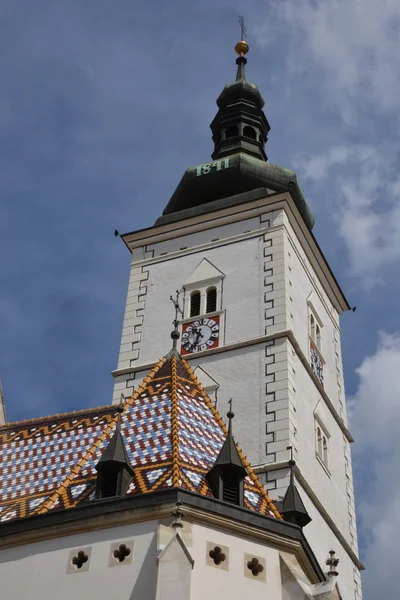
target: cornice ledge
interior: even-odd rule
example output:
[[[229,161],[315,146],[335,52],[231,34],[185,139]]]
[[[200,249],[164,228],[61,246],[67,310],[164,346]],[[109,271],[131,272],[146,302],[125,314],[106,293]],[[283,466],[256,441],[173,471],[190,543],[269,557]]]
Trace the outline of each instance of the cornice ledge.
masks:
[[[353,443],[354,439],[338,413],[329,397],[321,386],[310,365],[306,357],[302,351],[292,331],[288,329],[287,335],[303,365],[307,371],[318,390],[324,400],[332,415],[342,431],[349,443]]]
[[[185,505],[185,512],[186,518],[194,522],[218,528],[251,540],[256,540],[269,545],[280,551],[286,551],[294,554],[303,568],[310,580],[315,584],[319,581],[317,576],[308,559],[307,555],[302,546],[301,539],[292,539],[266,530],[262,530],[252,525],[229,519],[221,515],[200,510],[192,506]]]
[[[332,531],[344,548],[353,562],[358,568],[360,571],[365,570],[365,567],[342,534],[307,481],[296,463],[294,469],[294,473],[296,478],[320,513]],[[289,461],[280,461],[279,463],[275,463],[264,465],[252,466],[255,473],[261,473],[290,467]]]
[[[349,443],[353,443],[354,439],[335,408],[332,402],[320,384],[311,367],[307,359],[303,353],[292,331],[290,330],[283,330],[269,335],[261,336],[207,350],[190,355],[185,355],[185,360],[189,361],[195,359],[231,351],[245,347],[261,344],[274,339],[288,338],[295,350],[302,363],[325,402],[332,415],[342,431]],[[156,365],[156,361],[132,367],[128,367],[111,371],[111,375],[115,378],[122,376],[152,369]]]

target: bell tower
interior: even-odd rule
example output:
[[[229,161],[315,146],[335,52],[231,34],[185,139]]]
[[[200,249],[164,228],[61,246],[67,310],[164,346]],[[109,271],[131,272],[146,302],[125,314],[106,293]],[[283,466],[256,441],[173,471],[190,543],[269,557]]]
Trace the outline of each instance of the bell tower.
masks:
[[[361,600],[360,571],[364,568],[358,557],[350,445],[353,441],[347,421],[340,342],[339,316],[350,307],[312,232],[314,219],[294,171],[268,162],[265,147],[270,127],[263,111],[264,101],[257,86],[248,82],[245,74],[247,42],[241,40],[236,46],[237,80],[225,86],[217,101],[218,111],[211,124],[214,147],[211,161],[188,168],[154,227],[123,234],[122,239],[131,253],[130,278],[118,365],[113,374],[115,381],[113,402],[119,403],[143,382],[169,341],[169,297],[174,290],[181,291],[182,311],[178,316],[180,338],[176,340],[177,350],[190,364],[210,398],[223,406],[233,397],[235,406],[235,431],[250,462],[279,509],[305,530],[307,538],[322,566],[331,549],[340,562],[338,583],[344,600]],[[312,520],[298,518],[306,512]]]
[[[265,103],[263,98],[257,86],[246,80],[245,67],[247,60],[245,56],[249,48],[247,43],[242,40],[236,46],[236,50],[239,55],[236,60],[237,68],[237,74],[235,82],[226,85],[217,100],[218,111],[210,126],[213,134],[213,139],[215,147],[212,156],[214,160],[222,158],[236,152],[244,151],[257,158],[267,160],[265,145],[270,127],[262,109]]]

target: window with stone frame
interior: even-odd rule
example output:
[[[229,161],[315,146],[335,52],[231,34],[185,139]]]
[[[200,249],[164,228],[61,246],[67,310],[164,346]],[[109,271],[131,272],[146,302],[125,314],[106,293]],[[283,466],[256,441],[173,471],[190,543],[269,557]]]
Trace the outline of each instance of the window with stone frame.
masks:
[[[183,284],[183,288],[185,292],[184,305],[184,319],[200,316],[204,316],[222,311],[222,287],[224,274],[220,271],[206,259],[203,259],[194,271]]]
[[[312,341],[320,353],[321,351],[321,327],[313,313],[310,310],[309,315],[309,335]]]
[[[321,321],[317,315],[315,309],[309,301],[308,304],[308,325],[309,341],[310,363],[311,367],[321,386],[324,387],[324,360],[322,356],[322,330],[323,326]]]
[[[315,417],[315,439],[316,455],[318,459],[326,468],[329,472],[329,442],[330,436],[325,426],[324,426],[319,418]]]

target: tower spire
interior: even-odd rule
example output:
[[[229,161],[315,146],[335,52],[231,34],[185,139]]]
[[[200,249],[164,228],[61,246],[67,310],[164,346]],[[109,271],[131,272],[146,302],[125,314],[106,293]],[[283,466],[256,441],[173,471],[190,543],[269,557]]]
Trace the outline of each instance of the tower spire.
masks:
[[[241,39],[235,46],[235,51],[238,55],[236,60],[237,68],[236,80],[226,85],[217,100],[218,112],[211,125],[215,147],[212,156],[213,160],[240,153],[248,154],[252,156],[266,161],[267,157],[264,149],[270,127],[262,109],[264,105],[264,100],[257,86],[247,81],[245,70],[247,60],[245,56],[249,50],[249,45],[245,39],[246,31],[243,17],[239,17],[239,23],[241,27]]]
[[[246,29],[243,15],[238,17],[239,24],[241,28],[241,40],[236,44],[235,49],[236,53],[240,56],[236,59],[236,63],[238,66],[236,80],[236,82],[242,81],[242,82],[246,81],[245,72],[245,65],[247,64],[247,60],[245,57],[249,50],[249,46],[245,39],[246,35]]]
[[[115,432],[104,450],[100,459],[95,466],[97,473],[97,486],[96,491],[98,499],[109,497],[124,496],[127,491],[134,473],[133,468],[130,462],[121,429],[121,416],[124,411],[123,398],[121,397],[120,403],[117,409],[118,413]]]
[[[290,473],[290,482],[283,500],[282,513],[284,520],[299,526],[302,528],[306,526],[311,520],[304,505],[294,481],[294,467],[296,463],[293,458],[293,446],[286,447],[290,452],[291,457],[289,461]]]
[[[7,421],[6,415],[4,398],[1,380],[0,381],[0,425],[5,424]]]
[[[207,480],[209,481],[211,489],[215,497],[224,501],[242,506],[243,504],[243,481],[247,474],[247,471],[243,464],[237,449],[232,433],[232,420],[234,417],[232,410],[232,399],[229,400],[229,409],[227,416],[229,420],[228,429],[228,433],[220,452],[211,469],[207,474]]]

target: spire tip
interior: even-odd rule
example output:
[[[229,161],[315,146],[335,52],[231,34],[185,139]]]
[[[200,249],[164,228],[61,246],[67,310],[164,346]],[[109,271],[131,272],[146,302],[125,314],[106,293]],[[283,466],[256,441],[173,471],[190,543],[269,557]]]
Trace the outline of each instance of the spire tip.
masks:
[[[248,53],[249,49],[248,43],[245,41],[246,33],[246,29],[243,16],[239,16],[238,19],[241,30],[241,40],[236,44],[235,49],[236,52],[239,56],[244,57],[244,55]]]

